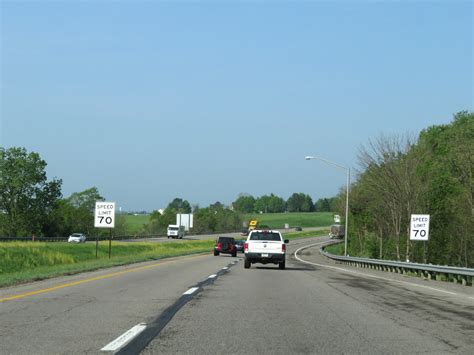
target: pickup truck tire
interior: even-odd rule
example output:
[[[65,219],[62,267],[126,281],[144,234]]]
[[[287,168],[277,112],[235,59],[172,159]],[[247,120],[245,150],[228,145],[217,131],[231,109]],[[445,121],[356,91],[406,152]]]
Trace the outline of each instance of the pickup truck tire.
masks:
[[[251,264],[251,263],[250,261],[246,259],[244,262],[244,268],[246,269],[250,268]]]
[[[215,250],[214,251],[214,256],[219,256],[219,252]]]
[[[232,257],[236,257],[237,256],[237,252],[233,252],[235,253],[232,253]]]
[[[279,269],[285,269],[285,261],[281,262],[279,264]]]

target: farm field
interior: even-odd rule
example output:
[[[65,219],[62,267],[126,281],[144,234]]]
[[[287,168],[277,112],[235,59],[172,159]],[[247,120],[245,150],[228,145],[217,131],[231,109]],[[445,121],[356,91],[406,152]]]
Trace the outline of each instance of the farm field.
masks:
[[[124,214],[122,215],[125,220],[126,226],[128,233],[132,235],[141,233],[143,229],[143,226],[148,223],[150,219],[150,215],[149,214],[143,215],[145,214],[133,215]]]
[[[317,227],[330,226],[333,222],[334,213],[330,212],[316,212],[300,213],[294,212],[296,213],[279,213],[257,214],[244,214],[244,221],[248,221],[252,219],[256,219],[260,225],[266,225],[272,228],[284,228],[285,224],[288,223],[291,229],[297,226],[302,227]]]
[[[330,212],[318,212],[300,213],[294,212],[296,213],[278,213],[256,214],[243,214],[243,221],[248,221],[251,219],[257,219],[260,225],[266,225],[272,228],[284,228],[285,224],[288,223],[291,229],[297,226],[305,228],[310,227],[317,227],[330,226],[333,222],[334,213]],[[150,215],[122,215],[124,216],[128,232],[127,234],[139,234],[142,232],[143,226],[149,222]]]

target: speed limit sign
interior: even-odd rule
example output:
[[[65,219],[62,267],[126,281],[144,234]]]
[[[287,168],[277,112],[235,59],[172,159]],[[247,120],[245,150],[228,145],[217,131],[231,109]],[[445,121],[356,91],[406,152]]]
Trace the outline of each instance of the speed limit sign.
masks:
[[[428,241],[429,236],[429,229],[430,215],[426,215],[413,214],[411,215],[410,232],[410,240]]]
[[[114,228],[115,224],[115,202],[96,202],[95,207],[95,215],[94,226],[97,228]]]

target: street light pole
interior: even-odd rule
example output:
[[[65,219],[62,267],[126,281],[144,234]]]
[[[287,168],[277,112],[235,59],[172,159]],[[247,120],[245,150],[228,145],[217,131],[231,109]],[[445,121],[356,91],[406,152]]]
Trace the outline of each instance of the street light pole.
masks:
[[[346,201],[345,214],[346,214],[345,218],[345,222],[344,247],[344,256],[347,256],[347,252],[348,230],[348,225],[349,203],[349,198],[350,176],[350,166],[349,168],[331,161],[317,156],[306,156],[305,159],[308,160],[314,160],[312,159],[320,160],[324,162],[335,166],[340,169],[345,170],[347,174],[346,191]]]
[[[347,170],[347,175],[346,194],[346,207],[345,226],[345,232],[344,251],[344,256],[347,256],[347,252],[348,234],[348,229],[349,225],[348,224],[349,204],[349,196],[350,176],[350,166]]]

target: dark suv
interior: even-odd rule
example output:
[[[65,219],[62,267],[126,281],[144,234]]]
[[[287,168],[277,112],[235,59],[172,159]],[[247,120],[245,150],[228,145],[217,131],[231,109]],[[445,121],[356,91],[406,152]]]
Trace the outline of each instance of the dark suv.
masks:
[[[237,250],[235,240],[233,237],[218,237],[216,244],[214,248],[214,256],[218,256],[221,253],[226,254],[230,254],[234,257],[238,256],[237,255]]]

